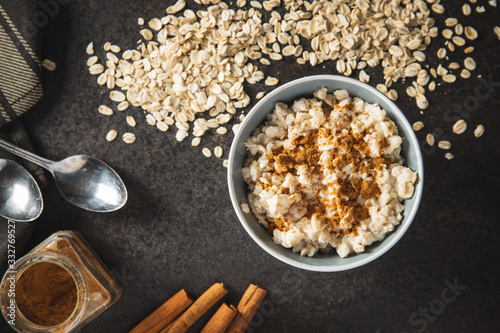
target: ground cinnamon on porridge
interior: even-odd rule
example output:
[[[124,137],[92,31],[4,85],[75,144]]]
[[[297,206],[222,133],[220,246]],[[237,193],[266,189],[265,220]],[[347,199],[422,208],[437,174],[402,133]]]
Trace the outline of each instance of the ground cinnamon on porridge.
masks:
[[[370,105],[358,98],[351,98],[346,90],[338,90],[329,95],[324,87],[313,94],[317,98],[296,100],[291,107],[278,102],[274,112],[246,143],[250,156],[243,169],[243,175],[250,188],[249,203],[255,215],[273,237],[275,242],[286,247],[290,247],[304,255],[313,256],[319,249],[327,251],[333,246],[342,258],[352,252],[364,252],[364,246],[381,239],[399,223],[403,207],[400,202],[412,195],[416,174],[401,165],[400,146],[402,140],[395,125],[378,105]]]

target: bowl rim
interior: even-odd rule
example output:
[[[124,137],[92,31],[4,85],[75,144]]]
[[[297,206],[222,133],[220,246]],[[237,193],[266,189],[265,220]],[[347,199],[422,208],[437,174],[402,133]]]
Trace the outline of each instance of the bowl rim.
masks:
[[[403,237],[415,218],[421,201],[423,189],[424,171],[423,160],[419,143],[413,130],[409,122],[404,114],[394,102],[375,88],[367,84],[355,79],[343,76],[330,74],[325,74],[321,75],[312,75],[293,80],[278,87],[269,93],[255,105],[254,105],[241,124],[239,129],[235,135],[232,142],[228,159],[228,166],[227,177],[229,193],[233,207],[241,224],[249,235],[262,249],[275,258],[289,265],[306,270],[321,272],[338,272],[356,268],[363,266],[375,260],[387,252]],[[413,197],[415,202],[411,210],[407,213],[408,217],[399,223],[394,231],[395,237],[384,244],[383,243],[386,238],[380,241],[381,245],[377,250],[361,260],[346,264],[318,266],[307,263],[299,262],[280,253],[271,248],[250,228],[249,223],[244,216],[237,200],[234,184],[232,180],[233,176],[233,165],[236,152],[236,144],[241,140],[242,130],[248,123],[252,117],[251,116],[257,113],[261,106],[269,100],[289,87],[320,79],[337,81],[337,82],[353,84],[383,100],[389,107],[392,113],[397,115],[398,122],[404,126],[409,134],[407,138],[410,143],[414,148],[416,157],[418,175],[417,176],[417,183],[414,189]]]

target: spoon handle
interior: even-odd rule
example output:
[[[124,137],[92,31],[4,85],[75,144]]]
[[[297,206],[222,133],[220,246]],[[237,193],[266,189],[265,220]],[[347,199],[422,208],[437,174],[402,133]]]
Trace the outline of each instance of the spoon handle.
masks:
[[[1,148],[11,153],[31,162],[43,167],[51,172],[51,167],[54,162],[50,160],[41,157],[23,149],[12,144],[0,138],[0,148]]]

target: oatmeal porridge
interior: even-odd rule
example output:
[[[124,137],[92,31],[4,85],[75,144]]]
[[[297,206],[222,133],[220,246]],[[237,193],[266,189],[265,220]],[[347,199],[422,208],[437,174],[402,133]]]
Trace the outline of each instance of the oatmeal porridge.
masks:
[[[402,139],[398,134],[398,129],[379,105],[368,103],[359,98],[350,96],[348,91],[339,89],[330,94],[325,87],[314,92],[312,99],[300,98],[290,106],[283,103],[276,103],[274,112],[269,115],[265,124],[259,127],[245,143],[249,154],[242,171],[249,188],[248,203],[252,212],[272,237],[274,242],[305,256],[314,256],[318,251],[329,252],[334,247],[341,258],[353,253],[362,253],[368,245],[381,240],[400,222],[404,208],[402,201],[412,196],[417,174],[404,166],[400,154]]]

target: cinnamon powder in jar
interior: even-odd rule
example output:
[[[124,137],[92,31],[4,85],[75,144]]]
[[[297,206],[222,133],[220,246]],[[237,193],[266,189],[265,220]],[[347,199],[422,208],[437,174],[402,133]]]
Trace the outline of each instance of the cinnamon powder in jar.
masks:
[[[73,278],[69,272],[61,266],[50,262],[40,262],[28,267],[20,276],[16,284],[16,302],[19,309],[27,319],[36,324],[42,326],[55,326],[66,320],[71,314],[76,306],[77,298],[77,287]]]

